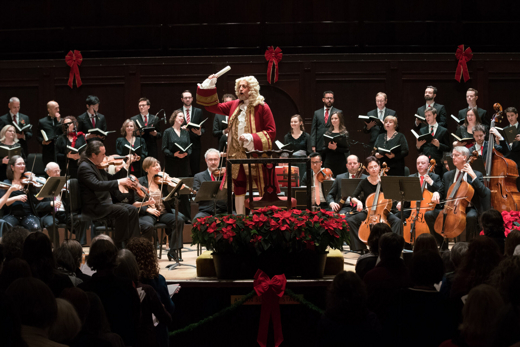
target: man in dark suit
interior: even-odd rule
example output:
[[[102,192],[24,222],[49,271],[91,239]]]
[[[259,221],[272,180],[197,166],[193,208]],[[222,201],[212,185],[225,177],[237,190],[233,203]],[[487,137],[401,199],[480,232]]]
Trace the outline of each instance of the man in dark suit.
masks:
[[[39,119],[37,135],[38,142],[42,144],[42,157],[43,165],[46,166],[50,162],[56,162],[55,153],[55,141],[58,136],[62,134],[61,122],[62,122],[60,113],[59,112],[59,105],[56,101],[51,101],[47,103],[47,107],[48,115],[41,119]],[[48,139],[49,140],[45,141],[43,136],[42,131],[45,133]]]
[[[479,108],[478,108],[476,103],[478,99],[478,92],[476,89],[470,88],[467,91],[466,96],[466,100],[468,104],[468,107],[458,111],[458,118],[463,121],[466,117],[467,113],[470,108],[477,108],[479,116],[483,124],[490,126],[490,119],[488,119],[486,110]]]
[[[148,155],[157,159],[159,154],[157,144],[157,140],[160,140],[162,135],[160,131],[161,127],[161,123],[159,118],[155,115],[150,115],[149,111],[150,105],[150,100],[144,97],[139,99],[139,114],[130,118],[136,123],[138,129],[145,127],[153,127],[156,129],[152,131],[148,129],[143,132],[139,130],[135,131],[137,136],[142,136],[146,144],[146,147],[148,151]]]
[[[27,142],[32,136],[32,128],[29,128],[21,132],[17,129],[30,125],[30,121],[28,116],[24,114],[19,113],[20,107],[20,101],[17,97],[12,97],[9,101],[8,107],[10,111],[6,114],[0,117],[0,130],[7,125],[15,125],[18,140],[24,152],[24,156],[28,156],[28,149]]]
[[[189,158],[190,160],[190,165],[192,174],[200,172],[201,141],[200,138],[205,132],[205,122],[200,129],[192,128],[189,132],[190,136],[190,140],[192,144],[192,152]],[[182,94],[181,101],[183,102],[183,106],[179,109],[183,112],[185,119],[184,126],[191,122],[195,124],[200,124],[203,120],[203,111],[200,109],[192,106],[193,98],[191,93],[189,90],[185,90]]]
[[[320,171],[322,167],[322,159],[320,154],[316,152],[310,154],[309,158],[310,156],[312,178],[310,179],[307,178],[307,172],[304,173],[301,182],[301,186],[307,186],[308,183],[312,186],[311,193],[312,207],[316,208],[317,207],[329,210],[330,208],[328,202],[327,204],[326,196],[322,182],[319,182],[316,177],[316,176]],[[319,188],[319,195],[317,198],[317,194],[316,183]]]
[[[195,174],[194,178],[193,189],[198,192],[203,182],[212,181],[218,181],[221,179],[214,176],[214,172],[218,169],[220,160],[220,153],[217,149],[209,148],[205,154],[205,160],[208,168],[205,171]],[[199,211],[193,219],[193,223],[199,218],[211,215],[226,213],[227,209],[226,201],[222,200],[217,200],[216,203],[213,201],[203,201],[199,202]]]
[[[510,151],[507,157],[513,160],[518,164],[520,161],[520,128],[518,120],[518,110],[514,107],[510,107],[505,110],[509,124],[507,128],[514,127],[516,128],[516,134],[515,141],[510,144]]]
[[[86,105],[87,111],[77,117],[78,125],[78,132],[82,132],[86,135],[89,134],[88,130],[97,128],[107,132],[107,126],[105,116],[99,113],[98,114],[100,100],[97,96],[93,96],[89,95],[86,100]],[[102,136],[98,136],[94,134],[86,136],[90,139],[97,137],[102,140],[105,138]]]
[[[83,204],[82,209],[82,213],[93,220],[104,219],[113,219],[115,227],[113,238],[115,245],[121,250],[123,242],[127,242],[131,237],[140,236],[139,217],[137,208],[129,204],[113,204],[110,191],[118,189],[120,185],[129,187],[133,186],[132,180],[126,177],[126,170],[122,169],[114,175],[109,174],[104,170],[96,168],[103,160],[105,156],[105,146],[100,140],[93,140],[88,142],[86,150],[82,155],[78,169],[78,181]]]
[[[422,117],[426,116],[425,115],[425,110],[428,108],[435,108],[438,114],[437,118],[438,124],[447,129],[447,118],[446,111],[444,105],[439,104],[435,102],[435,98],[437,94],[437,88],[433,86],[427,86],[426,88],[424,97],[426,101],[426,104],[422,106],[417,109],[417,114]],[[426,123],[422,122],[416,118],[415,121],[415,128],[421,128],[426,126]]]
[[[218,150],[222,152],[227,141],[222,140],[223,136],[227,138],[228,134],[228,127],[227,120],[225,115],[215,114],[213,125],[213,136],[218,138],[219,144]],[[224,103],[225,102],[236,100],[235,96],[231,94],[224,94],[222,99]]]
[[[463,180],[470,184],[474,190],[474,194],[472,199],[466,210],[466,238],[469,240],[478,235],[481,229],[478,222],[479,215],[485,211],[490,209],[490,190],[483,184],[483,174],[478,171],[474,171],[469,163],[467,163],[470,153],[466,147],[458,146],[453,149],[452,154],[453,163],[456,169],[445,173],[442,179],[442,185],[438,192],[433,194],[432,202],[439,203],[447,198],[447,193],[452,185],[455,183],[460,174]],[[428,211],[425,215],[425,219],[432,234],[436,234],[434,226],[437,218],[441,210],[437,209],[432,211]],[[447,249],[448,243],[443,240],[442,245],[443,249]]]
[[[435,170],[436,174],[442,176],[442,162],[443,152],[450,150],[448,133],[447,129],[439,125],[436,120],[437,118],[437,110],[433,108],[425,110],[425,115],[427,126],[420,129],[420,134],[427,134],[428,132],[433,134],[433,139],[429,144],[424,140],[420,141],[416,140],[416,148],[423,154],[427,156],[431,159],[435,159],[437,164]]]
[[[360,165],[359,158],[355,155],[350,155],[347,159],[347,172],[337,176],[326,198],[327,202],[330,206],[331,210],[340,214],[344,214],[352,211],[352,207],[350,205],[350,197],[342,197],[342,179],[355,179],[357,178],[362,179],[367,177],[366,175],[358,172]],[[345,201],[341,210],[339,204],[341,200]]]
[[[486,131],[486,127],[480,123],[473,128],[473,138],[476,140],[473,146],[469,148],[469,152],[477,151],[480,157],[485,161],[487,154],[488,141],[485,141]],[[491,128],[489,131],[495,135],[495,142],[498,140],[498,144],[495,143],[494,147],[497,151],[505,155],[505,156],[510,152],[505,140],[495,128]]]
[[[324,147],[324,141],[323,136],[324,134],[330,126],[330,120],[333,113],[342,112],[342,111],[334,107],[333,108],[334,100],[334,91],[324,91],[322,100],[324,107],[320,109],[315,111],[312,122],[311,133],[311,143],[312,151],[316,152],[320,150]]]
[[[384,119],[388,116],[396,116],[396,111],[386,108],[387,100],[387,96],[384,92],[380,92],[376,94],[376,102],[377,108],[368,112],[367,115],[377,117],[384,124]],[[376,125],[376,121],[372,121],[368,123],[365,123],[363,130],[364,133],[370,133],[370,145],[372,149],[379,134],[386,132],[384,128],[380,126]]]

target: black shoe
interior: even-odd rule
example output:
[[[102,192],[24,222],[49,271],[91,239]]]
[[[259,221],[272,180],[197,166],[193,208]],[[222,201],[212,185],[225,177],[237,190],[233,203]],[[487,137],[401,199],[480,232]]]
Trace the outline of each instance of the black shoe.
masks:
[[[167,252],[167,255],[169,261],[175,260],[173,261],[177,262],[179,261],[178,259],[177,252],[174,250]]]

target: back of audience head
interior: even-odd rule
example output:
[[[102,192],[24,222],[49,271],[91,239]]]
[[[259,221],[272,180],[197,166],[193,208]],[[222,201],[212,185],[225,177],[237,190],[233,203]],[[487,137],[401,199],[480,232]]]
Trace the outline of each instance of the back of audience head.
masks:
[[[379,244],[379,254],[382,261],[391,261],[395,260],[400,259],[404,245],[404,241],[403,237],[394,233],[385,233],[380,237]]]
[[[105,234],[100,234],[98,235],[92,239],[91,244],[91,248],[93,244],[99,240],[105,240],[110,242],[114,244],[114,243],[111,237]]]
[[[512,256],[504,259],[494,271],[490,282],[499,292],[503,299],[507,303],[511,303],[515,306],[520,306],[520,256]]]
[[[424,286],[431,287],[435,284],[440,282],[444,275],[444,264],[440,255],[437,249],[433,250],[429,249],[424,249],[417,252],[414,251],[410,268],[410,276],[415,286]]]
[[[520,245],[520,230],[515,229],[510,232],[507,237],[505,241],[505,249],[504,253],[506,257],[513,256],[513,254],[517,245]]]
[[[90,310],[90,305],[88,297],[86,293],[82,289],[75,287],[65,288],[60,295],[60,298],[64,299],[71,303],[74,307],[79,318],[82,324],[84,324],[87,318],[88,314]]]
[[[414,247],[414,253],[419,252],[423,250],[433,250],[438,252],[438,248],[437,243],[434,236],[433,235],[428,233],[427,235],[426,233],[418,236],[415,242]]]
[[[15,310],[18,314],[21,324],[42,329],[46,329],[53,324],[57,317],[57,307],[56,300],[50,288],[45,283],[38,279],[37,278],[20,278],[13,282],[8,288],[5,295],[12,300]]]
[[[79,268],[81,266],[83,254],[83,249],[81,245],[77,240],[67,239],[62,243],[60,247],[67,249],[68,249],[73,258],[75,268]]]
[[[28,264],[25,260],[19,258],[15,258],[10,261],[6,263],[0,275],[0,293],[4,293],[11,283],[20,278],[32,277],[31,270]]]
[[[504,231],[505,231],[504,222],[503,218],[500,212],[494,209],[491,209],[486,211],[482,214],[480,218],[484,233],[485,236],[497,238],[505,238]]]
[[[137,238],[132,238],[127,245],[127,249],[133,253],[136,259],[140,271],[139,278],[142,279],[153,279],[158,277],[159,273],[159,267],[155,248],[151,241],[142,237]]]
[[[114,274],[121,279],[125,280],[129,280],[135,283],[139,282],[139,268],[135,257],[132,252],[126,249],[123,249],[118,252],[118,264],[114,271]]]
[[[102,302],[98,295],[92,292],[86,292],[88,299],[90,307],[87,317],[83,326],[84,332],[94,335],[100,335],[106,333],[110,333],[111,331]]]
[[[57,309],[57,317],[56,321],[52,324],[49,330],[49,338],[53,341],[61,343],[68,343],[72,341],[76,335],[80,332],[81,328],[81,322],[75,309],[73,305],[65,299],[58,298],[56,299]]]
[[[26,229],[20,226],[16,226],[9,230],[3,233],[2,242],[4,246],[5,261],[7,262],[15,258],[21,258],[23,250],[23,245],[26,238],[30,232]]]
[[[76,268],[75,266],[75,262],[73,257],[69,250],[63,247],[59,247],[54,250],[53,254],[55,258],[57,268],[65,272],[66,273],[74,273]]]
[[[444,266],[445,273],[451,273],[455,271],[455,267],[452,261],[451,260],[451,252],[450,250],[446,250],[441,253],[441,256]]]
[[[365,285],[359,276],[353,272],[343,271],[336,275],[330,287],[328,292],[326,316],[337,321],[356,321],[360,319],[368,313],[367,304],[367,291]]]
[[[106,270],[110,270],[115,268],[117,264],[117,249],[115,245],[111,242],[105,239],[98,239],[96,242],[92,243],[89,254],[87,260],[87,265],[92,269],[97,271]]]
[[[392,230],[388,224],[384,223],[376,223],[372,228],[369,237],[367,241],[369,248],[370,252],[374,254],[375,255],[379,255],[379,241],[382,235],[386,233],[390,233],[393,231]]]
[[[23,250],[23,257],[28,263],[31,269],[33,277],[40,279],[45,282],[52,279],[55,267],[55,261],[52,252],[52,246],[49,238],[44,234],[40,232],[34,232],[27,236],[24,243]]]
[[[450,258],[456,271],[457,269],[460,265],[464,256],[467,252],[469,247],[469,243],[467,242],[457,242],[452,248],[450,252]]]

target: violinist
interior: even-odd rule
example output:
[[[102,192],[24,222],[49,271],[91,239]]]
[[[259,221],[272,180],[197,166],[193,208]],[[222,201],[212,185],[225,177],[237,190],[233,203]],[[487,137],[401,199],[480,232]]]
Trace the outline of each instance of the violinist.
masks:
[[[325,160],[324,163],[325,167],[330,168],[335,176],[346,172],[346,158],[350,153],[348,143],[346,145],[341,144],[347,141],[331,141],[319,150]],[[348,139],[349,134],[344,124],[344,118],[342,112],[335,112],[331,115],[330,126],[324,135],[335,136],[339,135]]]
[[[369,206],[365,206],[361,199],[365,199],[376,192],[378,184],[380,181],[380,171],[381,167],[376,157],[371,156],[366,159],[366,167],[369,175],[360,182],[352,195],[351,201],[356,207],[357,213],[346,217],[350,228],[351,250],[356,251],[362,251],[366,250],[366,245],[359,239],[358,234],[359,228],[361,224],[367,217],[366,209],[371,207]],[[401,234],[401,220],[391,213],[389,213],[387,218],[394,233]]]
[[[347,159],[347,172],[343,174],[337,175],[333,185],[327,196],[327,201],[332,211],[336,212],[340,214],[344,214],[351,211],[353,209],[350,205],[350,197],[342,197],[341,185],[341,181],[344,179],[366,178],[367,176],[360,171],[361,164],[358,157],[355,155],[350,155]],[[345,200],[346,202],[340,210],[340,202],[343,198],[347,198]]]
[[[116,153],[121,156],[124,156],[130,154],[130,146],[134,150],[140,148],[136,151],[140,153],[140,161],[134,161],[131,166],[130,173],[136,175],[141,176],[141,169],[144,158],[148,155],[145,139],[143,138],[134,136],[135,132],[137,128],[135,123],[136,122],[130,119],[126,119],[123,124],[120,131],[122,137],[119,137],[116,141]],[[131,154],[135,153],[133,152]]]
[[[57,138],[55,147],[56,149],[56,158],[61,171],[66,172],[67,164],[68,162],[68,175],[72,178],[77,178],[77,174],[78,162],[80,158],[80,153],[72,151],[67,146],[78,149],[86,143],[85,135],[81,132],[77,132],[77,126],[78,124],[76,118],[72,116],[68,116],[63,119],[62,128],[63,134]]]
[[[35,205],[37,201],[33,194],[30,193],[28,185],[24,186],[24,175],[26,166],[23,158],[19,156],[14,156],[9,159],[6,173],[7,179],[3,182],[13,186],[17,189],[11,192],[11,197],[7,199],[4,209],[4,215],[3,219],[12,227],[20,225],[32,232],[41,231],[40,221],[35,210]],[[0,197],[2,197],[6,194],[6,190],[0,190]]]
[[[428,144],[426,140],[418,141],[416,138],[416,147],[419,151],[421,153],[435,160],[437,164],[434,172],[438,175],[442,175],[442,161],[443,153],[449,151],[450,147],[448,130],[437,122],[438,112],[436,108],[429,108],[423,113],[427,124],[427,126],[421,128],[420,133],[421,135],[429,133],[432,134],[433,138]]]
[[[462,175],[462,179],[471,185],[475,191],[472,199],[466,210],[466,239],[469,240],[478,235],[480,228],[478,222],[478,216],[485,211],[490,209],[490,192],[488,188],[484,186],[483,179],[483,174],[478,171],[474,171],[469,163],[467,163],[470,153],[466,147],[462,146],[457,146],[452,151],[452,159],[456,169],[447,172],[443,175],[441,189],[433,194],[432,202],[438,204],[446,199],[447,191],[457,180],[460,173]],[[443,246],[444,250],[448,248],[448,243],[443,241],[442,236],[436,233],[434,227],[437,217],[441,210],[438,209],[426,212],[425,219],[432,234],[436,237],[438,244]]]
[[[391,176],[404,176],[405,158],[409,153],[408,143],[404,135],[397,131],[398,125],[397,117],[393,116],[387,116],[384,120],[384,132],[379,135],[375,141],[374,148],[376,148],[375,157],[382,161],[387,163],[390,169],[388,175]],[[390,152],[379,150],[381,149],[390,150],[399,145],[397,149]]]
[[[312,178],[307,180],[307,172],[305,172],[301,181],[301,185],[305,186],[309,183],[313,188],[311,190],[312,198],[312,207],[318,207],[321,209],[328,209],[329,206],[325,198],[322,182],[318,178],[319,175],[322,175],[322,159],[320,154],[315,152],[310,155],[310,159],[312,172]]]
[[[486,128],[483,124],[479,124],[473,128],[473,137],[475,140],[474,146],[470,147],[469,152],[477,151],[478,154],[485,162],[487,153],[488,141],[485,140],[486,132]],[[496,129],[497,128],[493,128],[489,130],[495,137],[495,143],[494,148],[499,152],[507,156],[508,151],[508,147],[504,139]]]
[[[10,197],[12,193],[19,189],[15,186],[11,186],[7,187],[6,185],[5,190],[5,191],[0,194],[1,195],[0,202],[0,209],[1,209],[5,206],[7,201]],[[0,238],[2,237],[4,232],[9,229],[9,225],[4,219],[0,219]]]
[[[220,154],[218,150],[211,148],[206,151],[204,156],[207,166],[207,170],[196,174],[194,178],[193,190],[198,191],[202,183],[208,181],[218,181],[221,179],[213,174],[219,168]],[[216,209],[216,214],[226,213],[227,209],[226,201],[222,200],[218,200],[215,207],[214,201],[203,201],[199,202],[199,211],[192,220],[195,221],[201,217],[205,217],[210,215],[214,215]],[[225,171],[225,168],[221,169]]]
[[[5,147],[12,148],[20,147],[19,141],[16,135],[16,131],[14,125],[5,125],[0,132],[0,145]],[[9,159],[6,155],[2,160],[0,167],[0,180],[3,181],[7,178],[6,175],[7,164]],[[22,149],[22,158],[25,154]]]
[[[148,157],[143,160],[143,169],[147,174],[139,178],[139,183],[148,190],[149,197],[141,198],[135,193],[135,205],[139,210],[140,216],[139,221],[143,233],[147,233],[147,237],[151,240],[153,235],[146,232],[153,229],[156,223],[162,223],[167,225],[166,233],[169,235],[169,251],[167,255],[169,260],[179,260],[179,250],[183,247],[182,242],[182,235],[185,216],[179,212],[176,221],[175,216],[175,211],[173,207],[173,200],[164,202],[163,198],[168,195],[168,191],[167,184],[157,184],[155,181],[156,176],[161,172],[161,164],[156,158]]]

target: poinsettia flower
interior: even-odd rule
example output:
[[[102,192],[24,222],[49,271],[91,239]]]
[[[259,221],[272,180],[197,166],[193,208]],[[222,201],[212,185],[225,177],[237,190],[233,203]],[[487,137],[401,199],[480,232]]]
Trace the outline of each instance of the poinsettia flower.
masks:
[[[479,233],[479,236],[485,236],[485,234],[483,230]]]
[[[276,230],[278,229],[280,225],[279,225],[277,221],[273,219],[270,219],[270,229],[271,231]]]
[[[291,210],[292,214],[299,215],[303,214],[302,213],[302,211],[297,209],[293,209]]]
[[[312,222],[316,222],[319,223],[323,220],[317,215],[315,215],[312,220]]]
[[[260,226],[268,220],[267,216],[263,215],[254,215],[253,218],[253,222]]]
[[[291,215],[291,211],[285,211],[281,210],[283,211],[278,212],[273,215],[274,218],[280,218],[280,222],[287,219],[291,218],[292,214]]]
[[[215,222],[214,222],[208,227],[207,231],[208,233],[212,233],[216,231],[217,230],[217,226]]]
[[[252,239],[250,241],[251,243],[255,243],[259,242],[262,238],[262,236],[260,235],[254,235]]]

